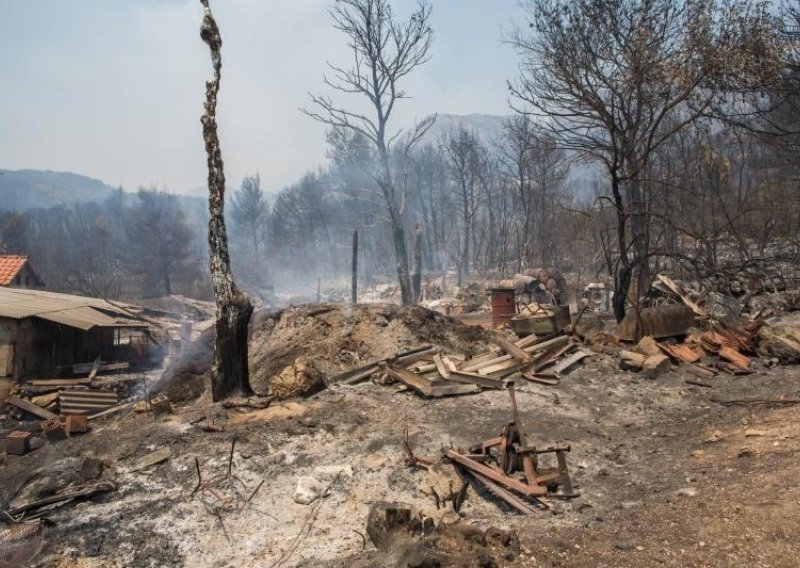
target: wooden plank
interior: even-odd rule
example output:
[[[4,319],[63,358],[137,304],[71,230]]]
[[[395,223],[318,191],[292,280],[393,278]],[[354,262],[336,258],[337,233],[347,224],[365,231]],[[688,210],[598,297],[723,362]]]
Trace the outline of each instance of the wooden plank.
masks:
[[[38,386],[69,387],[76,386],[89,385],[91,381],[87,378],[80,379],[39,379],[26,381],[24,385]]]
[[[130,471],[133,472],[139,471],[161,463],[169,459],[172,454],[171,448],[167,446],[144,456],[138,460],[134,466]]]
[[[555,346],[544,353],[537,357],[532,367],[534,372],[537,372],[548,366],[554,362],[559,358],[570,351],[575,348],[575,344],[569,343],[567,345],[561,346]]]
[[[469,362],[465,365],[460,369],[468,372],[478,372],[482,369],[504,363],[508,363],[513,366],[516,362],[511,355],[504,355],[498,356],[493,359],[475,364]]]
[[[6,404],[9,404],[21,409],[29,413],[44,419],[48,419],[56,417],[57,415],[26,400],[12,394],[6,401]]]
[[[532,356],[520,347],[512,343],[501,337],[497,336],[493,342],[508,354],[520,361],[527,363],[532,361]]]
[[[499,360],[509,360],[511,357],[507,355],[498,356],[498,352],[490,352],[471,359],[460,365],[462,371],[476,371],[482,366],[495,363]]]
[[[500,380],[500,379],[507,380],[511,377],[518,375],[521,370],[527,369],[531,365],[527,364],[519,364],[516,366],[508,369],[502,370],[486,376],[491,377],[489,378]]]
[[[665,275],[657,275],[657,279],[661,282],[681,299],[685,305],[692,309],[695,314],[701,317],[708,317],[707,312],[702,308],[683,294],[678,285],[672,279]]]
[[[561,335],[563,336],[558,336],[546,341],[539,343],[533,345],[524,349],[526,352],[531,354],[546,351],[553,347],[567,344],[570,340],[569,336]]]
[[[525,379],[532,382],[541,384],[549,386],[557,386],[560,382],[559,378],[555,375],[527,373],[523,373],[521,376]]]
[[[110,481],[103,481],[97,484],[88,486],[82,486],[67,493],[63,493],[52,496],[36,501],[15,507],[8,510],[9,515],[15,516],[30,510],[39,508],[44,506],[75,499],[89,497],[98,493],[110,491],[117,489],[116,484]]]
[[[459,395],[474,394],[481,391],[480,387],[475,385],[451,383],[448,380],[449,384],[441,385],[438,383],[431,388],[431,397],[457,396]]]
[[[127,370],[130,366],[130,362],[116,362],[112,363],[100,364],[97,372],[103,372],[119,370]],[[96,363],[92,363],[82,364],[77,364],[72,366],[72,370],[73,374],[91,373]]]
[[[559,375],[563,373],[563,372],[579,362],[590,355],[584,351],[579,351],[567,359],[558,364],[553,370],[555,374]]]
[[[484,366],[477,370],[478,374],[484,375],[488,375],[509,369],[515,368],[519,366],[519,361],[515,359],[508,355],[509,358],[502,362],[489,366]]]
[[[525,337],[515,342],[514,341],[515,345],[523,349],[530,346],[547,341],[552,339],[552,335],[543,336],[529,335]]]
[[[450,370],[445,364],[441,356],[437,354],[434,357],[434,362],[435,366],[441,377],[447,379],[450,374]]]
[[[462,366],[461,370],[472,372],[479,371],[485,368],[515,360],[511,355],[505,355],[497,356],[491,359],[485,359],[483,355],[480,360],[476,359],[471,360]],[[569,337],[565,336],[559,336],[554,338],[539,342],[522,349],[528,354],[538,353],[549,350],[550,348],[563,345],[569,342]],[[513,367],[513,363],[502,369]]]
[[[413,372],[423,374],[431,372],[437,371],[437,366],[433,363],[424,363],[418,362],[408,366],[403,365],[407,369]]]
[[[457,364],[452,361],[449,356],[446,356],[441,358],[448,372],[452,372],[458,370]]]
[[[525,495],[534,497],[548,494],[546,488],[539,486],[531,486],[503,474],[489,467],[468,458],[462,455],[450,448],[446,448],[442,450],[446,457],[465,467],[469,470],[477,473],[508,488],[516,490]]]
[[[716,372],[700,366],[692,364],[686,364],[681,367],[691,374],[699,378],[712,378],[716,376]]]
[[[498,389],[504,387],[504,382],[478,374],[461,371],[455,371],[449,374],[449,380],[458,382],[478,385],[482,387]]]
[[[30,399],[32,403],[43,408],[45,408],[57,400],[58,396],[58,392],[52,392],[52,393],[35,396]]]
[[[115,413],[132,406],[132,403],[127,403],[121,405],[115,406],[94,414],[87,416],[87,420],[92,420]]]
[[[380,366],[376,364],[368,367],[347,377],[348,378],[338,381],[343,384],[348,385],[352,385],[365,380],[380,370]]]
[[[503,500],[509,505],[524,514],[532,515],[536,514],[536,510],[520,498],[484,476],[473,471],[469,471],[469,475],[484,486],[491,494]]]
[[[420,393],[427,397],[432,396],[432,384],[427,380],[405,369],[391,367],[387,367],[387,372],[396,380]]]

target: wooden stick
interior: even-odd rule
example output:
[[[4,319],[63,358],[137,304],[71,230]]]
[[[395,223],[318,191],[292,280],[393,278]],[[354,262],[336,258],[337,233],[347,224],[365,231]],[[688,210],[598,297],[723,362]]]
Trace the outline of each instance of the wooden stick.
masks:
[[[89,497],[98,493],[116,490],[117,486],[112,482],[107,481],[89,486],[85,486],[71,492],[52,496],[25,504],[8,510],[8,514],[15,516],[21,513],[48,505],[83,497]]]

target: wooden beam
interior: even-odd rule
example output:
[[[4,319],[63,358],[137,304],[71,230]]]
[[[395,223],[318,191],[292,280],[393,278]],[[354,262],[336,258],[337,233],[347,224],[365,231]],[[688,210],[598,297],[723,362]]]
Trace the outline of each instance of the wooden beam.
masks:
[[[6,403],[14,406],[24,411],[44,419],[47,420],[56,417],[57,415],[26,400],[14,395],[8,397]]]
[[[489,467],[468,458],[449,448],[445,448],[443,452],[446,457],[465,467],[469,470],[484,476],[489,479],[525,495],[535,497],[547,494],[547,488],[538,486],[531,486],[503,474]]]
[[[532,356],[520,347],[512,343],[501,337],[497,336],[493,342],[508,354],[520,361],[527,363],[532,361]]]
[[[462,371],[455,371],[449,374],[449,380],[464,383],[478,385],[482,387],[498,389],[504,386],[502,381],[481,375]]]
[[[584,351],[579,351],[567,359],[558,364],[553,370],[555,374],[561,374],[566,370],[579,362],[590,355]]]
[[[447,379],[450,375],[450,371],[445,364],[441,356],[438,354],[434,356],[434,363],[441,377]]]

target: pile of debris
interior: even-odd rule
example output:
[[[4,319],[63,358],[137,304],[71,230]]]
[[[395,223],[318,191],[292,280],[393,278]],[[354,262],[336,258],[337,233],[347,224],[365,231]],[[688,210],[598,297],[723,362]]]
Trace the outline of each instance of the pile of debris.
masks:
[[[672,362],[682,365],[683,369],[700,378],[710,378],[721,372],[732,375],[749,374],[753,372],[753,358],[762,357],[767,366],[800,362],[800,320],[787,316],[765,319],[763,309],[748,319],[743,317],[733,298],[724,312],[720,312],[720,300],[706,302],[688,293],[684,287],[664,275],[658,275],[657,288],[666,294],[667,301],[678,301],[682,303],[668,303],[630,311],[614,332],[614,338],[627,342],[635,342],[637,338],[642,337],[632,350],[619,351],[622,368],[636,371],[643,370],[649,377],[653,378],[670,369]]]
[[[273,393],[282,397],[313,394],[321,388],[320,377],[333,377],[394,357],[398,350],[412,350],[421,345],[434,345],[443,351],[471,354],[485,347],[491,335],[481,328],[465,326],[446,316],[421,307],[404,307],[387,304],[374,304],[347,306],[323,303],[293,307],[273,313],[260,312],[254,318],[250,347],[251,384],[258,393]],[[329,378],[325,382],[336,382]]]
[[[430,493],[436,500],[437,507],[449,501],[457,512],[466,495],[467,481],[473,482],[520,513],[528,515],[535,514],[534,505],[542,509],[550,509],[550,499],[570,499],[580,496],[574,491],[566,461],[566,453],[571,451],[570,446],[537,448],[527,435],[520,418],[514,390],[514,382],[509,382],[508,388],[513,416],[513,422],[506,424],[498,435],[474,445],[467,451],[456,448],[443,448],[441,462],[435,462],[417,457],[410,446],[407,435],[404,444],[407,456],[406,463],[410,466],[426,470],[439,478],[443,476],[441,464],[452,464],[462,483],[453,483],[452,477],[437,490],[431,483]],[[543,468],[539,459],[547,455],[555,455],[556,463],[554,468]],[[446,492],[440,488],[446,485]]]
[[[128,363],[104,363],[98,358],[93,363],[73,366],[74,374],[89,374],[81,378],[33,379],[17,385],[5,401],[5,410],[9,417],[19,421],[28,420],[38,420],[37,427],[12,431],[6,438],[6,454],[22,455],[37,447],[32,432],[39,430],[48,441],[54,442],[76,434],[89,432],[89,421],[121,411],[132,404],[121,401],[137,394],[142,382],[147,380],[141,375],[121,375],[99,376],[103,372],[122,372],[128,370]]]
[[[555,335],[539,337],[531,335],[512,342],[497,334],[492,341],[493,345],[489,351],[471,358],[456,354],[444,354],[436,347],[426,346],[383,359],[332,377],[329,381],[333,383],[355,384],[376,375],[384,374],[379,381],[385,383],[397,382],[425,397],[437,397],[473,394],[484,389],[505,389],[511,381],[522,379],[532,382],[549,385],[557,385],[562,375],[591,353],[578,348],[577,343],[567,335]]]

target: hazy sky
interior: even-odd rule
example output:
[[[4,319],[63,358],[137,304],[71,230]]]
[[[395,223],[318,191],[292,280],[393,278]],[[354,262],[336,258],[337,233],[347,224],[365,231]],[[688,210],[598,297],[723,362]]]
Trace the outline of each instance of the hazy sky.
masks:
[[[211,72],[208,49],[198,37],[202,11],[199,0],[0,0],[0,168],[34,168],[76,172],[131,189],[152,184],[183,193],[205,185],[205,157],[199,121],[204,97],[204,82]],[[223,79],[218,116],[228,181],[236,185],[242,176],[258,170],[266,190],[275,190],[296,180],[303,172],[325,162],[324,127],[301,114],[297,107],[308,105],[308,91],[326,93],[322,83],[326,60],[346,64],[351,60],[343,35],[332,29],[327,9],[332,0],[211,0],[223,37]],[[502,42],[503,33],[524,16],[518,0],[433,0],[434,59],[407,80],[406,89],[413,98],[398,106],[397,126],[434,112],[508,114],[506,80],[516,75],[517,55]],[[416,1],[394,0],[395,11],[406,16]]]

